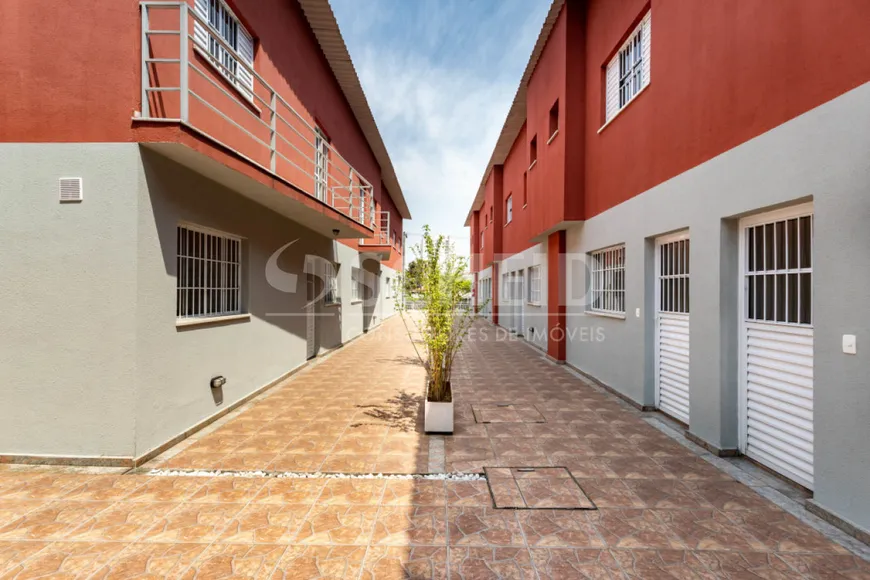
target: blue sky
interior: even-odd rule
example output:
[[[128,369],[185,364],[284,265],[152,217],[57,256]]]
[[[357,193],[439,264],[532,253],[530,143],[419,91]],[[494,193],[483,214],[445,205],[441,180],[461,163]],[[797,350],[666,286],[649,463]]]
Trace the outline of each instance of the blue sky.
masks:
[[[411,245],[418,241],[423,225],[428,223],[434,232],[449,235],[456,243],[457,252],[466,256],[469,251],[468,231],[463,223],[550,4],[550,0],[330,0],[414,218],[406,227]]]

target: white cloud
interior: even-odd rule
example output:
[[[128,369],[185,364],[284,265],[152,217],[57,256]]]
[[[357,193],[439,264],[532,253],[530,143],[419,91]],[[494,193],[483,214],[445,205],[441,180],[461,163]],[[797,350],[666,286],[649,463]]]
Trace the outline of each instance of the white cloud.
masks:
[[[428,22],[415,22],[412,34],[401,30],[388,42],[379,42],[369,20],[354,22],[349,33],[345,33],[357,71],[388,149],[414,219],[406,224],[410,242],[415,243],[424,224],[431,225],[433,232],[450,236],[460,254],[469,254],[469,231],[464,226],[465,217],[473,199],[515,93],[519,79],[543,20],[542,5],[528,5],[529,9],[512,40],[502,33],[470,39],[467,32],[482,33],[475,21],[455,23],[464,31],[457,41],[464,52],[474,47],[474,53],[445,55],[444,50],[432,52],[433,37],[444,33],[446,18],[435,14]],[[413,43],[413,32],[419,33],[419,44],[402,48],[401,42]],[[434,45],[445,46],[451,39],[443,38]]]

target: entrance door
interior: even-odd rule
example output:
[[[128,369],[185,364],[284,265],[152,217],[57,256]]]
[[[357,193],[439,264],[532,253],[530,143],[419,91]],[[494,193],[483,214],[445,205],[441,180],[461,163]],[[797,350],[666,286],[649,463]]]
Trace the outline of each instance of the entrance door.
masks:
[[[812,278],[813,210],[812,203],[741,220],[742,321],[741,344],[741,451],[749,457],[809,488],[813,489],[813,365]]]
[[[314,358],[318,353],[318,348],[316,326],[316,304],[315,299],[317,295],[316,290],[316,276],[312,273],[306,273],[306,338],[307,350],[306,359]]]
[[[689,370],[690,340],[689,323],[690,304],[689,299],[690,280],[689,269],[690,245],[689,236],[687,232],[656,239],[656,406],[662,411],[685,423],[689,423],[689,408],[690,393]]]

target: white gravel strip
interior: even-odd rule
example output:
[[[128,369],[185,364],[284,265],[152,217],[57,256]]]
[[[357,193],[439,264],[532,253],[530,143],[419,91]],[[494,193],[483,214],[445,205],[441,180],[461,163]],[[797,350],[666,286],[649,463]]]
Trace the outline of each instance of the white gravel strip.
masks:
[[[260,478],[339,479],[379,479],[412,480],[475,481],[486,480],[483,474],[455,472],[451,473],[423,474],[384,474],[378,473],[356,474],[347,473],[295,472],[247,471],[217,470],[189,470],[153,469],[146,474],[153,476],[192,477],[221,477]]]

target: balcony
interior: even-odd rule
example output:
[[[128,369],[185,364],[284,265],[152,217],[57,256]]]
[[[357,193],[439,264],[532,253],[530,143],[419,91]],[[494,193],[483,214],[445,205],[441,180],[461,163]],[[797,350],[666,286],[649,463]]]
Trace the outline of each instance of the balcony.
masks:
[[[326,236],[344,238],[370,236],[375,228],[372,185],[329,143],[288,87],[279,92],[254,70],[251,54],[246,59],[211,28],[208,22],[185,2],[141,1],[141,110],[133,117],[142,144]]]
[[[377,215],[374,235],[367,238],[360,238],[359,245],[365,247],[366,253],[377,254],[383,260],[388,260],[391,256],[392,248],[390,236],[390,212],[386,211],[375,212]]]

